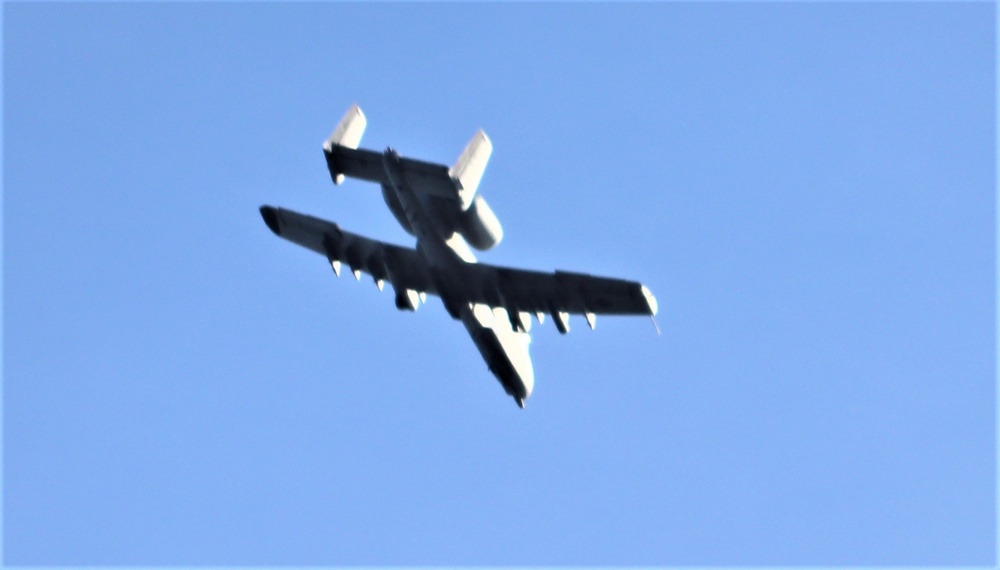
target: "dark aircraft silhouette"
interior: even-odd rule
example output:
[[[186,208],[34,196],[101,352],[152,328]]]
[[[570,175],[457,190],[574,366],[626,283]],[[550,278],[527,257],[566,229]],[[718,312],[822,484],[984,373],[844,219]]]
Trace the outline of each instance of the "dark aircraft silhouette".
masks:
[[[451,317],[462,321],[491,371],[521,408],[533,390],[534,374],[529,354],[531,314],[541,323],[550,314],[560,334],[569,331],[569,314],[583,314],[592,329],[597,314],[655,316],[658,304],[648,289],[637,282],[559,271],[548,273],[478,264],[469,246],[486,251],[501,242],[503,232],[499,221],[477,189],[493,148],[482,129],[476,133],[452,167],[405,158],[390,148],[381,153],[357,148],[367,122],[357,104],[350,108],[324,146],[327,165],[336,185],[347,176],[380,183],[384,200],[402,227],[418,239],[415,250],[386,243],[341,230],[335,223],[280,208],[261,206],[260,211],[267,226],[277,235],[324,255],[338,276],[345,263],[358,280],[362,271],[370,274],[381,291],[386,281],[394,289],[396,307],[414,312],[429,294],[439,296]]]

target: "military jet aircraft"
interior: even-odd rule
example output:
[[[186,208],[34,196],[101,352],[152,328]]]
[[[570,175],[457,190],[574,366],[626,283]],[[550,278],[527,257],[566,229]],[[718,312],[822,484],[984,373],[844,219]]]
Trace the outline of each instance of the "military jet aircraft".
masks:
[[[345,263],[358,281],[362,271],[371,275],[380,291],[388,281],[395,293],[395,304],[400,310],[415,311],[429,294],[439,296],[451,318],[462,321],[489,368],[506,391],[522,409],[533,389],[534,373],[529,354],[531,315],[540,323],[550,314],[560,334],[569,332],[569,314],[583,314],[592,329],[597,314],[655,315],[658,303],[647,288],[637,282],[562,271],[548,273],[479,264],[468,246],[483,251],[496,246],[503,237],[502,225],[477,189],[492,151],[492,143],[481,129],[475,134],[452,167],[406,158],[391,148],[381,152],[357,148],[367,123],[359,106],[351,106],[323,147],[328,167],[335,185],[350,177],[379,183],[385,203],[403,228],[417,239],[415,250],[382,242],[342,230],[337,224],[307,215],[266,205],[259,208],[265,222],[275,234],[325,256],[337,276]]]

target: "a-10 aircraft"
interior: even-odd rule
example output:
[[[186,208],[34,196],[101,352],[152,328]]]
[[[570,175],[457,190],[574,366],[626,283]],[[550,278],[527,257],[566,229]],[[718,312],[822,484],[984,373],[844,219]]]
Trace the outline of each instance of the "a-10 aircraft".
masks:
[[[452,167],[401,157],[392,147],[380,152],[357,148],[367,123],[361,108],[353,104],[323,146],[329,170],[335,184],[341,184],[346,176],[379,183],[385,202],[404,230],[418,239],[415,249],[389,244],[344,231],[335,223],[277,207],[263,206],[259,209],[268,227],[279,236],[324,255],[338,276],[344,263],[359,280],[361,272],[369,273],[380,290],[388,280],[395,293],[395,305],[401,310],[415,311],[428,294],[439,296],[451,317],[462,321],[492,373],[521,408],[532,392],[535,376],[529,354],[531,315],[541,323],[550,314],[560,334],[569,332],[569,314],[583,314],[592,329],[598,314],[655,316],[658,304],[648,289],[638,282],[560,271],[548,273],[479,264],[468,246],[485,251],[497,245],[504,235],[499,221],[477,189],[492,151],[492,144],[482,129],[476,133]]]

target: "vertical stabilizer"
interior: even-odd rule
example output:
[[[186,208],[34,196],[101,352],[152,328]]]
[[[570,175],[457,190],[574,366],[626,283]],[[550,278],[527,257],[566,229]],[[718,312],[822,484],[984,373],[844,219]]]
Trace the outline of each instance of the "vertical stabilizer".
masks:
[[[366,117],[360,108],[357,104],[353,104],[347,111],[331,135],[324,143],[323,148],[329,154],[335,146],[339,146],[353,149],[357,148],[366,127]],[[343,182],[344,178],[344,174],[337,174],[334,178],[335,185]]]
[[[333,145],[337,145],[353,149],[356,149],[361,139],[366,126],[366,117],[360,108],[357,104],[353,104],[344,115],[334,131],[324,144],[324,148],[329,150]]]
[[[475,133],[454,165],[449,171],[450,176],[459,183],[459,194],[463,210],[467,209],[471,204],[492,152],[492,143],[484,131],[481,129]]]

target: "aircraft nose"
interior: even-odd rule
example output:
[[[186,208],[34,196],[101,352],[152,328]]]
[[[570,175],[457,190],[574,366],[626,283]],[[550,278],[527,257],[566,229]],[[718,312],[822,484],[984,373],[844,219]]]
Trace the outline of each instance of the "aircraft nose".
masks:
[[[534,381],[534,376],[532,363],[525,350],[524,355],[519,355],[511,358],[511,362],[521,383],[523,390],[523,395],[518,398],[519,405],[523,408],[523,400],[527,400],[532,393]]]

